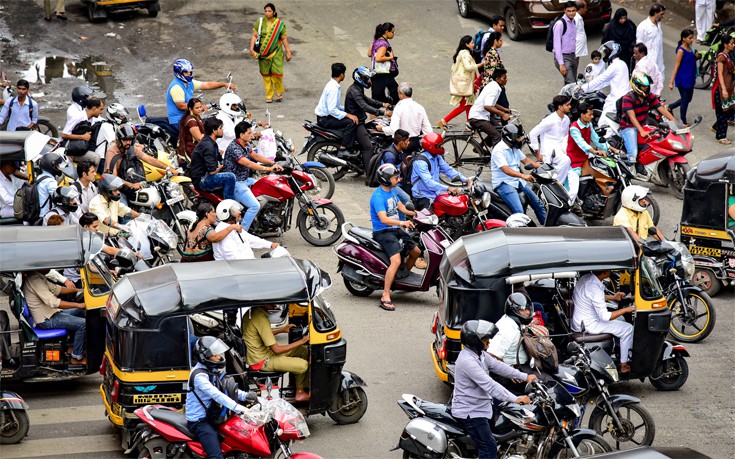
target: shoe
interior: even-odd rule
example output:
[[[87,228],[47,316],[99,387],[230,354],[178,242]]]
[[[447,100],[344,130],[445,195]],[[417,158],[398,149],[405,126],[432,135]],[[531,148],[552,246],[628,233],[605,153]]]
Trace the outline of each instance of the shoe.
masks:
[[[726,139],[718,139],[717,142],[723,145],[730,145],[731,143],[731,141],[730,140],[725,138]]]
[[[420,258],[418,258],[415,263],[414,266],[416,269],[423,270],[427,268],[428,264],[426,260],[422,257]]]
[[[268,103],[272,103],[273,101],[273,99],[265,99],[265,102]]]
[[[442,119],[438,121],[437,126],[440,130],[445,131],[447,128],[447,126],[444,120]]]
[[[646,176],[644,175],[648,175],[648,173],[646,169],[641,163],[637,162],[635,164],[635,169],[637,173]]]
[[[70,359],[70,363],[74,365],[85,365],[87,364],[87,360],[86,358],[78,359],[71,357]]]

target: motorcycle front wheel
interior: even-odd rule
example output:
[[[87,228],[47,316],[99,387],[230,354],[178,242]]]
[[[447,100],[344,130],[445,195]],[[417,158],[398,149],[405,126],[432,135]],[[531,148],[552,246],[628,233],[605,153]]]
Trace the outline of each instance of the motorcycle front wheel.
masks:
[[[328,411],[329,417],[339,424],[353,424],[358,422],[364,415],[368,406],[368,399],[364,390],[360,387],[354,387],[344,391],[336,396],[343,399],[336,412]],[[345,398],[347,402],[345,405]]]
[[[688,163],[678,163],[671,167],[667,168],[668,183],[673,195],[679,200],[683,200],[684,196],[684,192],[683,190],[686,180],[686,176],[691,168]]]
[[[59,138],[59,133],[57,127],[52,124],[50,120],[42,120],[40,118],[34,129],[42,134],[47,135],[53,138]]]
[[[309,243],[316,246],[328,246],[333,244],[341,238],[342,234],[342,226],[345,222],[344,217],[340,209],[334,203],[329,203],[321,206],[314,209],[314,214],[309,214],[303,209],[300,210],[297,217],[297,224],[300,233],[305,240]]]
[[[580,441],[576,447],[581,457],[593,456],[613,451],[611,446],[606,442],[604,438],[597,434],[594,438],[586,438]],[[573,451],[569,448],[563,448],[554,455],[554,459],[564,459],[576,457]]]
[[[685,342],[699,342],[706,338],[712,331],[716,322],[716,313],[710,297],[704,291],[694,292],[686,292],[684,299],[685,304],[682,304],[678,296],[674,297],[667,306],[673,311],[669,332],[675,340]]]
[[[589,428],[598,432],[603,439],[617,450],[621,450],[644,446],[650,446],[653,442],[655,435],[655,425],[651,414],[639,403],[630,403],[617,409],[616,414],[621,424],[616,426],[610,413],[599,411],[595,411],[590,418]]]
[[[329,199],[333,196],[336,186],[335,180],[331,172],[325,168],[313,167],[315,168],[305,168],[306,172],[313,175],[316,179],[318,183],[315,184],[315,188],[305,191],[313,199]]]
[[[0,422],[2,429],[0,432],[0,444],[16,444],[23,440],[27,434],[29,429],[29,419],[27,413],[23,410],[6,410],[1,412],[0,413]]]

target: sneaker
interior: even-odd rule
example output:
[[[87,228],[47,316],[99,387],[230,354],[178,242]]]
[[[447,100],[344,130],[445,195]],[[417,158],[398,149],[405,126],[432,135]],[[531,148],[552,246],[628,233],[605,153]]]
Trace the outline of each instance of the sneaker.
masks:
[[[646,169],[641,163],[637,162],[636,161],[635,166],[636,172],[641,175],[645,175],[644,176],[648,175],[648,173]]]

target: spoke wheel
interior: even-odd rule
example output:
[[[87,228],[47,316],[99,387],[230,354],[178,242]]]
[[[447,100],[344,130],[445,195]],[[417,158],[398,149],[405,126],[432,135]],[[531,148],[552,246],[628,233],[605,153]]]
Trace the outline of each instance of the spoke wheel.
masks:
[[[336,187],[335,180],[331,173],[328,169],[315,167],[313,168],[309,168],[307,172],[313,175],[317,181],[314,188],[306,191],[307,194],[313,199],[330,199],[333,195]]]
[[[712,297],[719,293],[723,285],[721,281],[716,276],[712,270],[696,268],[692,282],[693,284],[703,289],[705,293]]]
[[[39,120],[34,129],[42,134],[47,135],[53,138],[58,138],[59,134],[58,129],[48,120]]]
[[[669,186],[674,196],[678,199],[683,200],[684,194],[683,188],[686,182],[686,178],[687,174],[691,168],[688,163],[677,163],[672,168],[668,168],[668,176]]]
[[[597,412],[590,419],[589,426],[600,434],[605,441],[616,449],[621,450],[633,448],[641,446],[650,446],[653,442],[655,435],[655,425],[653,419],[648,411],[638,403],[630,403],[619,408],[616,413],[617,416],[620,421],[620,425],[616,426],[612,417],[609,413]]]
[[[327,153],[335,157],[337,156],[340,144],[338,142],[330,141],[322,141],[314,144],[308,151],[307,156],[308,161],[313,161],[322,162],[321,155]],[[328,167],[332,175],[334,180],[337,181],[344,177],[350,169],[349,166],[339,167]]]
[[[668,304],[673,313],[669,332],[676,340],[686,342],[699,342],[708,336],[713,330],[716,320],[716,313],[710,296],[703,292],[690,292],[684,298],[684,304],[676,297]]]
[[[695,81],[694,87],[697,89],[705,89],[709,88],[713,78],[711,66],[712,66],[712,57],[709,52],[701,53],[699,57],[696,59],[696,63],[698,71],[698,75]]]
[[[611,447],[601,436],[597,435],[594,437],[581,440],[576,447],[581,457],[593,456],[607,452],[613,452]],[[554,457],[557,459],[563,459],[576,457],[573,451],[568,448],[562,448]]]
[[[302,236],[308,243],[317,246],[328,246],[335,243],[341,237],[342,233],[341,227],[344,222],[344,217],[340,209],[335,204],[331,203],[314,209],[313,215],[307,214],[303,209],[299,211],[297,219],[297,225]]]
[[[491,157],[483,155],[483,150],[478,140],[468,134],[463,135],[450,135],[445,138],[441,145],[445,150],[444,158],[447,163],[465,176],[468,177],[475,175],[476,171],[479,166],[488,166]],[[451,178],[440,174],[441,181],[447,184],[451,184]]]

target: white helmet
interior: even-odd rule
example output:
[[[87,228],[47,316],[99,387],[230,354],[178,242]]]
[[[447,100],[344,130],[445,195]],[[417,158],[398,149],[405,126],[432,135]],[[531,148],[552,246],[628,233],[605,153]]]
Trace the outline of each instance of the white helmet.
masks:
[[[217,205],[216,210],[216,215],[219,221],[223,222],[228,220],[233,217],[232,212],[240,212],[243,210],[243,206],[238,202],[234,200],[230,199],[225,199]]]
[[[511,215],[506,219],[506,227],[528,227],[531,223],[531,218],[527,215],[523,213],[515,213]]]
[[[127,123],[128,119],[129,112],[122,104],[116,103],[112,103],[107,106],[107,116],[110,121],[117,125],[121,125]]]
[[[649,192],[648,188],[636,185],[632,185],[625,188],[622,193],[621,198],[622,206],[631,210],[639,212],[645,211],[648,204],[645,207],[640,204],[640,200],[647,198]]]
[[[240,97],[233,93],[226,93],[220,97],[219,102],[219,106],[220,110],[231,117],[245,116],[245,107]]]

